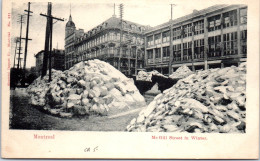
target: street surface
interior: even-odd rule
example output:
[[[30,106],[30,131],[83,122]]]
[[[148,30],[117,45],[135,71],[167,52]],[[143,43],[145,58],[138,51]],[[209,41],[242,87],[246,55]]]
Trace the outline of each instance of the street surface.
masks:
[[[78,118],[60,118],[46,113],[28,104],[29,99],[24,89],[18,89],[11,91],[11,103],[10,107],[12,112],[10,112],[10,129],[16,129],[39,130],[61,130],[84,131],[125,131],[126,127],[130,122],[133,118],[137,117],[142,108],[135,109],[125,112],[110,116],[94,116]]]

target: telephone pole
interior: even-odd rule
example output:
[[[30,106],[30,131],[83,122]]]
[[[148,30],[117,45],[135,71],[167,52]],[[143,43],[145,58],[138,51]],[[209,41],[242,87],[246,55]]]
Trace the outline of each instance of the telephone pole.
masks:
[[[22,38],[22,24],[24,23],[23,16],[24,15],[20,15],[20,20],[17,21],[20,23],[20,31],[19,44],[18,51],[19,49],[18,56],[18,60],[17,69],[20,69],[21,63],[21,53],[22,55],[21,51],[22,47],[21,46],[22,40],[21,42]]]
[[[15,68],[15,63],[17,51],[17,43],[19,42],[19,38],[17,36],[15,39],[16,46],[15,44],[15,50],[14,61],[13,68]]]
[[[173,7],[177,5],[174,4],[170,4],[171,6],[171,20],[173,20]]]
[[[33,40],[28,38],[29,30],[29,19],[31,15],[29,14],[34,12],[30,11],[30,6],[31,2],[28,2],[28,10],[24,10],[26,13],[27,11],[27,21],[26,34],[26,38],[22,38],[25,39],[25,45],[24,60],[24,71],[26,69],[26,65],[27,53],[28,44],[28,40]]]
[[[52,62],[51,64],[52,52],[52,37],[53,31],[52,33],[53,29],[53,18],[51,18],[50,21],[50,43],[49,58],[49,83],[51,80],[51,66]]]
[[[49,44],[50,30],[50,24],[48,16],[47,18],[46,28],[45,41],[45,45],[44,56],[43,61],[42,74],[41,78],[42,78],[46,75],[47,71],[48,59]],[[51,14],[51,4],[52,3],[48,2],[48,6],[47,13],[49,17]]]
[[[115,10],[115,2],[114,5],[114,11],[113,9],[114,14],[111,16],[116,17]]]
[[[31,15],[29,14],[34,12],[30,11],[30,2],[28,2],[28,10],[24,10],[26,13],[27,11],[27,21],[26,34],[26,38],[21,38],[25,40],[25,45],[24,58],[23,71],[24,69],[23,78],[22,84],[24,87],[25,83],[26,67],[27,53],[28,44],[28,40],[33,40],[28,38],[29,30],[29,20]]]
[[[52,3],[50,2],[48,2],[47,16],[46,14],[41,14],[39,15],[43,16],[47,18],[46,30],[45,41],[45,48],[43,64],[42,73],[41,79],[42,78],[46,75],[47,72],[48,60],[49,57],[49,83],[51,80],[51,59],[52,43],[52,39],[53,23],[53,19],[60,21],[64,21],[64,19],[53,17],[51,13],[52,11]]]
[[[173,72],[172,66],[173,56],[173,45],[172,43],[173,39],[172,41],[173,37],[173,33],[172,29],[173,31],[172,25],[171,23],[170,28],[170,53],[169,68],[169,74],[170,76]],[[173,7],[177,5],[174,4],[170,4],[171,6],[171,17],[170,21],[174,20],[173,19]]]
[[[119,53],[118,66],[118,70],[120,71],[121,64],[120,61],[121,63],[122,48],[122,44],[123,30],[122,32],[123,28],[123,9],[124,5],[122,4],[119,5],[120,17],[120,46]]]

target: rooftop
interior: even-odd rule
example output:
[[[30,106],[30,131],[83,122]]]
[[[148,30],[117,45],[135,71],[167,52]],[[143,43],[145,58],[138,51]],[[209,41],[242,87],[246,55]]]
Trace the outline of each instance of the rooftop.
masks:
[[[99,32],[106,29],[111,28],[120,28],[120,18],[118,18],[114,16],[113,16],[108,19],[104,21],[104,22],[93,28],[87,32],[85,32],[83,37],[81,37],[81,39],[85,39],[92,36],[97,34]],[[123,20],[123,30],[126,30],[138,33],[143,33],[150,27],[148,26],[142,25],[140,24],[125,20]]]

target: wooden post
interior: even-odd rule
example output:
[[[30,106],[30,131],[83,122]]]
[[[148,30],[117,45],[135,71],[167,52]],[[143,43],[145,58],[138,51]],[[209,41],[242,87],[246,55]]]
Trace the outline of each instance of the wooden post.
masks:
[[[54,19],[50,18],[50,42],[49,57],[49,82],[51,82],[51,71],[52,65],[51,60],[52,62],[51,58],[52,60],[52,41],[53,27],[53,20]]]
[[[204,17],[204,69],[207,70],[208,68],[207,56],[208,48],[208,30],[207,26],[208,28],[208,23],[206,15]]]
[[[128,56],[128,74],[130,77],[131,73],[131,63],[130,58],[131,50],[131,46],[129,44],[128,51],[129,55]]]
[[[170,43],[169,48],[170,46],[170,51],[169,66],[169,74],[170,76],[173,72],[172,68],[173,54],[173,35],[172,28],[173,30],[172,25],[171,23],[170,28]]]
[[[23,19],[23,15],[21,15],[20,18],[20,35],[19,42],[19,46],[18,51],[19,49],[18,58],[18,62],[17,69],[20,69],[21,61],[21,47],[22,33],[22,27]]]
[[[26,13],[27,11],[27,24],[26,31],[25,46],[24,58],[23,71],[24,69],[23,78],[22,85],[25,86],[25,82],[26,68],[27,52],[28,44],[28,40],[32,40],[28,38],[29,30],[29,20],[31,15],[29,14],[33,12],[30,11],[30,2],[28,2],[28,10],[24,10]]]
[[[194,35],[195,29],[194,22],[192,22],[192,71],[194,72],[195,71],[194,60],[194,47],[195,49],[194,45],[195,47],[194,42]]]
[[[241,51],[241,41],[240,26],[241,22],[240,21],[240,10],[238,7],[237,12],[237,42],[238,54],[239,58],[240,58],[242,54]]]
[[[15,62],[17,50],[17,44],[19,41],[17,37],[16,36],[15,43],[16,41],[15,49],[14,62],[14,63],[13,67],[15,68]]]
[[[44,55],[43,62],[42,73],[41,78],[43,78],[46,74],[47,72],[48,58],[49,42],[50,38],[49,40],[50,34],[50,18],[48,17],[47,18],[46,30],[45,39],[45,46]],[[51,16],[51,4],[49,1],[48,4],[47,15],[50,16]]]
[[[28,2],[28,10],[25,10],[26,13],[27,11],[27,26],[26,31],[25,46],[25,51],[24,55],[25,53],[24,58],[24,71],[26,67],[27,52],[28,44],[29,37],[28,39],[29,29],[29,20],[31,15],[30,14],[30,13],[34,13],[30,11],[30,2]]]
[[[48,13],[47,15],[43,14],[39,14],[42,16],[45,16],[47,19],[46,31],[45,40],[45,50],[43,63],[42,74],[41,78],[42,78],[46,75],[47,71],[48,58],[49,56],[49,83],[51,80],[51,58],[52,42],[52,37],[53,23],[53,19],[61,21],[64,21],[64,19],[57,18],[52,16],[51,13],[52,7],[52,3],[50,2],[48,2]]]
[[[220,41],[221,44],[220,46],[221,54],[219,55],[223,56],[224,54],[224,45],[223,32],[223,21],[224,23],[223,18],[223,13],[221,13],[221,18],[220,16],[221,24],[221,43]]]

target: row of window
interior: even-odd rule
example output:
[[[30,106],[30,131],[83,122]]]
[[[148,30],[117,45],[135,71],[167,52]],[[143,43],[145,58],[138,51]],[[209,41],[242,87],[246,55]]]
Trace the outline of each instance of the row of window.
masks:
[[[221,15],[218,15],[208,18],[208,25],[207,27],[209,32],[221,29],[221,25],[223,25],[223,28],[231,27],[237,25],[238,20],[237,19],[237,10],[234,10],[229,12],[223,13],[223,17],[221,21]],[[192,36],[192,32],[194,32],[194,35],[203,34],[204,32],[204,20],[201,20],[194,23],[192,27],[192,23],[185,25],[181,28],[181,27],[174,28],[173,31],[173,40],[177,40],[178,39]],[[170,31],[162,32],[162,36],[159,34],[154,35],[154,42],[153,40],[153,36],[151,36],[147,37],[147,46],[159,44],[163,42],[169,42],[170,38]],[[240,23],[242,24],[247,23],[247,8],[239,9],[240,13]]]
[[[241,31],[240,35],[241,37],[240,41],[241,47],[241,51],[243,54],[247,54],[247,30],[243,30],[245,31]]]
[[[128,67],[128,62],[124,61],[123,60],[120,64],[121,67]],[[140,62],[137,62],[137,66],[138,68],[142,68],[143,66],[144,65]],[[135,62],[133,61],[130,62],[130,67],[134,68],[135,66]],[[114,61],[112,65],[115,67],[119,66],[118,65],[118,61]]]
[[[96,50],[88,53],[82,53],[78,54],[81,55],[92,58],[99,56],[108,54],[119,55],[119,49],[115,47],[108,47],[110,48],[105,48]],[[122,49],[122,56],[129,56],[133,58],[135,58],[136,56],[136,49],[126,50],[128,49]],[[143,58],[143,52],[138,51],[137,53],[137,58]]]
[[[82,45],[78,46],[78,51],[83,51],[88,49],[105,42],[112,40],[119,41],[120,39],[120,33],[116,33],[113,32],[109,33],[108,33],[101,36],[95,39],[89,41]],[[123,34],[122,37],[122,41],[125,41],[130,39],[131,41],[131,42],[139,44],[143,44],[144,41],[143,38],[140,37],[130,36],[126,34]]]
[[[72,46],[68,47],[66,47],[65,50],[66,54],[67,53],[74,51],[74,47]]]
[[[163,57],[169,57],[170,55],[170,50],[169,46],[167,47],[163,47],[162,50]],[[155,50],[155,58],[160,58],[161,56],[161,50],[162,49],[158,48],[156,49]],[[148,59],[152,59],[153,57],[153,50],[149,50],[147,51],[148,57]]]
[[[235,32],[231,33],[223,34],[223,42],[221,45],[221,36],[219,35],[211,37],[208,38],[209,50],[209,57],[211,57],[220,56],[221,52],[221,48],[223,48],[224,54],[225,55],[230,55],[237,54],[237,32]],[[199,39],[201,40],[195,40],[194,43],[194,56],[195,58],[199,58],[203,56],[204,50],[204,39]],[[191,54],[192,42],[185,42],[187,43],[183,43],[183,50],[184,48],[183,54],[184,58],[190,59]],[[241,31],[241,42],[242,52],[246,54],[246,47],[247,31],[245,31],[247,30]],[[95,51],[92,52],[93,55],[99,54],[103,53],[107,51],[111,54],[120,52],[114,47],[110,47],[107,49],[102,49]],[[181,44],[176,44],[178,45],[173,45],[173,53],[174,57],[181,57]],[[169,57],[170,53],[169,49],[169,45],[168,47],[164,47],[162,48],[163,57]],[[155,50],[155,58],[160,58],[161,56],[161,50],[162,49],[158,48],[156,49]],[[153,57],[153,52],[152,50],[148,50],[148,59],[152,59]],[[130,50],[130,55],[135,55],[135,50]],[[127,50],[123,50],[122,53],[125,54],[127,53]]]
[[[67,62],[66,65],[66,69],[67,69],[73,66],[73,62]]]
[[[208,18],[208,28],[209,32],[212,31],[219,30],[221,27],[222,24],[224,29],[229,27],[236,26],[238,23],[237,10],[233,10],[225,13],[223,13],[223,17],[221,19],[221,15],[218,15]],[[240,14],[239,20],[240,18],[240,24],[244,24],[247,23],[247,8],[244,8],[239,10]]]
[[[194,43],[194,56],[195,58],[199,58],[203,56],[204,52],[204,39],[199,39],[201,40],[195,40]],[[192,42],[185,42],[187,43],[183,43],[183,54],[185,59],[189,59],[191,58]],[[173,57],[177,59],[181,57],[181,44],[176,44],[178,45],[173,45]],[[163,57],[169,57],[170,53],[169,49],[169,45],[168,47],[163,47]],[[161,56],[160,53],[160,48],[156,49],[155,50],[155,58],[159,58]],[[148,55],[148,59],[152,59],[153,57],[153,53],[152,49],[147,51]]]
[[[66,63],[66,69],[67,69],[73,66],[73,64],[77,63],[78,62],[83,60],[87,60],[87,57],[80,57],[77,59],[73,59],[75,60]],[[125,61],[123,61],[120,63],[121,67],[128,67],[128,63]],[[143,64],[141,62],[137,62],[137,67],[139,68],[143,68]],[[130,67],[134,68],[135,66],[135,61],[131,61],[130,63]],[[115,67],[116,67],[118,66],[118,62],[116,61],[114,61],[112,65]]]
[[[145,31],[145,27],[139,27],[134,24],[132,24],[128,25],[124,20],[122,25],[123,29],[130,29],[134,31],[139,31],[140,32]]]
[[[69,54],[65,56],[66,61],[71,61],[69,60],[73,59],[73,54]]]
[[[237,32],[235,32],[231,33],[223,34],[223,43],[221,43],[221,36],[219,35],[211,37],[208,38],[208,57],[216,57],[221,56],[222,51],[224,56],[229,55],[234,55],[238,54],[238,47]],[[205,49],[204,39],[199,39],[201,40],[195,40],[194,43],[194,59],[199,59],[204,57],[204,53]],[[183,43],[183,58],[182,60],[191,60],[192,58],[192,42],[185,42],[187,43]],[[241,53],[246,55],[247,51],[247,30],[244,30],[240,32],[240,37]],[[177,45],[173,45],[173,59],[176,61],[180,61],[181,59],[181,44],[175,44]],[[169,57],[170,53],[169,49],[169,45],[168,47],[163,47],[163,57]],[[156,48],[155,51],[155,58],[160,58],[161,56],[161,48]],[[148,58],[149,59],[153,59],[153,49],[149,49],[151,50],[147,50]]]
[[[74,38],[72,37],[70,38],[65,40],[65,44],[68,44],[74,42]]]
[[[194,30],[194,34],[196,35],[205,33],[204,32],[204,20],[200,20],[202,21],[198,21],[194,23],[194,27],[195,25]]]
[[[221,43],[221,39],[220,35],[212,37],[209,37],[209,57],[216,57],[221,55],[222,49],[223,51],[223,55],[234,55],[238,54],[238,45],[237,36],[237,32],[235,32],[231,33],[223,34],[223,43]],[[246,54],[246,48],[247,30],[243,30],[245,31],[241,31],[240,36],[241,52],[244,54]]]

